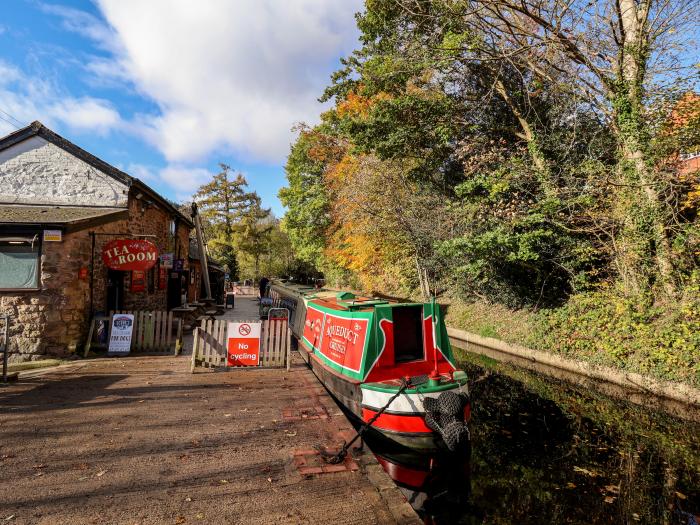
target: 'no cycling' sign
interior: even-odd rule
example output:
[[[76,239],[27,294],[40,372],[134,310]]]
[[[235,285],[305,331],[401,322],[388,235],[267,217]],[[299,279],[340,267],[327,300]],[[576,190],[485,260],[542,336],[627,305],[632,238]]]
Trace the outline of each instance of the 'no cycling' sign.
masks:
[[[260,346],[261,322],[228,322],[228,329],[227,360],[227,366],[235,367],[244,366],[258,366],[260,361]]]

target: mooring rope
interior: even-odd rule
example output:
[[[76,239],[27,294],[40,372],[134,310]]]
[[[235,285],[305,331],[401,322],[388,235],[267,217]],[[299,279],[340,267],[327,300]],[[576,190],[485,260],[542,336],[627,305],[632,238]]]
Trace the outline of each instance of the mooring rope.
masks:
[[[353,443],[364,434],[364,433],[383,413],[399,395],[412,386],[411,380],[409,379],[402,378],[400,388],[382,408],[368,421],[362,425],[350,442],[343,441],[343,444],[339,452],[335,454],[331,454],[326,451],[319,445],[315,447],[325,462],[332,464],[337,464],[342,462],[346,458],[348,450]]]

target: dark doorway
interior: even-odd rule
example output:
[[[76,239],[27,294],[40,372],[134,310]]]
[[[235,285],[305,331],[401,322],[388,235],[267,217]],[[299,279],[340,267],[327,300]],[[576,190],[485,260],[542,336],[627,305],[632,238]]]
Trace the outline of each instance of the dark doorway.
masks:
[[[422,305],[412,305],[410,306],[401,306],[392,308],[392,312],[394,327],[394,354],[396,363],[408,362],[422,359],[424,358],[423,347],[423,309]]]
[[[121,310],[123,310],[124,302],[124,271],[108,270],[107,276],[106,289],[107,302],[106,307],[107,312]]]
[[[181,305],[182,284],[182,280],[179,272],[174,272],[170,271],[169,273],[167,293],[167,306],[168,310],[175,308]]]

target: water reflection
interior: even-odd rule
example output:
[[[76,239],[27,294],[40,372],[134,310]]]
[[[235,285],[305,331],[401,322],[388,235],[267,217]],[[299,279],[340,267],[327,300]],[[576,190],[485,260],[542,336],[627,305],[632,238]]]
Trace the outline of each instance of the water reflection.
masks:
[[[467,455],[458,456],[450,455],[425,455],[409,452],[390,454],[392,453],[375,453],[376,458],[426,524],[442,524],[455,523],[468,512],[471,488],[469,459]]]
[[[386,449],[383,443],[366,443],[426,524],[630,524],[697,525],[700,517],[700,429],[699,425],[666,417],[649,407],[645,409],[616,402],[520,371],[513,376],[471,365],[469,372],[476,379],[472,386],[473,413],[471,425],[472,449],[469,457],[423,456],[413,453]]]

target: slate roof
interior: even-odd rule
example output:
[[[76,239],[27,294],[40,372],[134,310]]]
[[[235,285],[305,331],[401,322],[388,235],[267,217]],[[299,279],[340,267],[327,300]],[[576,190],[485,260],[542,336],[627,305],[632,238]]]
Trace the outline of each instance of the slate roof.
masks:
[[[53,205],[49,206],[9,204],[0,204],[0,225],[45,225],[68,226],[82,226],[95,224],[103,220],[115,220],[128,217],[128,210],[124,208],[102,207],[93,207],[59,206]]]
[[[192,228],[195,227],[190,218],[183,214],[170,202],[140,180],[131,176],[90,153],[51,130],[38,121],[34,121],[28,126],[0,138],[0,152],[33,136],[39,136],[57,146],[118,181],[147,195],[170,212],[180,217]]]

